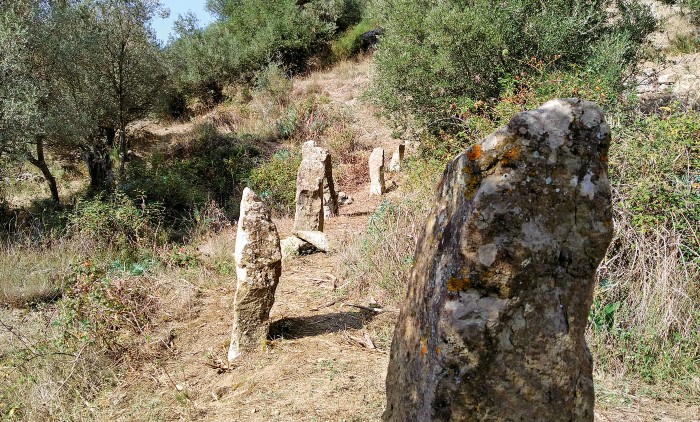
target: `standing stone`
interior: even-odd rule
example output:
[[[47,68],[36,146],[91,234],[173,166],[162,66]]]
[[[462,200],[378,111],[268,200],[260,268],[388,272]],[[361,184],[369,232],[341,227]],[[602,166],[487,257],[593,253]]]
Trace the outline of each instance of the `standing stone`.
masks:
[[[234,255],[236,264],[237,287],[234,302],[234,317],[232,335],[228,356],[230,362],[243,353],[261,350],[267,338],[269,329],[269,312],[274,302],[275,292],[281,273],[281,259],[280,242],[276,227],[271,219],[270,212],[251,189],[246,188],[243,192],[240,208],[240,215],[237,230]]]
[[[390,167],[389,168],[391,172],[400,172],[404,157],[405,145],[403,144],[399,144],[396,149],[392,156],[390,163]]]
[[[376,147],[370,155],[369,162],[370,178],[371,182],[370,191],[370,195],[381,195],[385,192],[384,167],[384,150],[380,147]]]
[[[317,147],[314,141],[309,141],[302,145],[302,161],[298,170],[297,176],[296,197],[296,208],[294,225],[294,229],[303,230],[317,230],[322,231],[324,223],[323,204],[323,185],[325,170],[324,155],[319,147]]]
[[[595,104],[577,99],[559,99],[515,116],[508,124],[456,157],[447,167],[438,188],[437,201],[418,244],[409,287],[394,334],[386,383],[388,404],[383,418],[388,421],[449,421],[496,420],[531,421],[593,421],[592,357],[583,338],[594,287],[594,274],[605,253],[613,232],[610,184],[607,175],[607,155],[611,134],[600,109]]]
[[[323,231],[324,221],[324,203],[329,205],[325,214],[338,215],[338,197],[335,187],[332,172],[332,161],[330,153],[325,149],[320,147],[313,141],[308,141],[302,145],[302,161],[297,173],[296,207],[294,229],[301,230]]]

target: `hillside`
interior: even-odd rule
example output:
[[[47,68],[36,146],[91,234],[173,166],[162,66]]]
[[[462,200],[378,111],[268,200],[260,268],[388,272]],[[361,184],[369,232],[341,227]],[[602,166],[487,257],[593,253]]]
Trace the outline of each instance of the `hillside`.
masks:
[[[643,13],[632,6],[619,27],[606,23],[605,12],[586,10],[600,37],[579,31],[575,19],[554,28],[546,6],[539,2],[537,19],[522,14],[522,33],[498,32],[502,11],[461,9],[449,1],[427,14],[400,0],[395,11],[379,0],[373,15],[387,23],[387,35],[373,51],[359,52],[356,44],[371,22],[349,13],[323,9],[316,0],[303,7],[285,0],[274,1],[236,16],[231,2],[220,1],[219,22],[205,29],[183,29],[182,38],[168,47],[170,80],[157,95],[151,91],[159,75],[153,68],[136,98],[150,95],[167,103],[167,114],[151,105],[132,115],[122,131],[99,126],[99,133],[81,131],[108,114],[93,117],[88,111],[116,109],[97,94],[107,89],[99,77],[87,73],[85,87],[74,86],[70,71],[46,86],[63,91],[55,99],[36,102],[44,128],[4,125],[10,114],[0,114],[0,156],[4,180],[0,188],[0,416],[6,420],[376,421],[385,410],[389,351],[427,214],[435,204],[435,186],[448,162],[518,114],[557,97],[583,97],[599,103],[612,132],[610,154],[603,156],[612,186],[613,240],[597,272],[585,337],[594,359],[595,421],[700,421],[700,289],[700,116],[697,112],[698,30],[686,5],[648,2],[659,25],[651,34]],[[336,189],[353,199],[324,224],[331,251],[285,256],[272,310],[269,338],[261,349],[228,363],[236,284],[235,246],[241,193],[247,185],[269,206],[281,240],[293,234],[295,190],[302,143],[312,139],[331,152]],[[385,168],[398,145],[406,145],[406,158],[399,172],[386,172],[387,193],[371,196],[368,158],[375,147],[385,149]],[[475,19],[486,30],[462,31],[467,41],[494,34],[511,49],[485,43],[482,51],[460,49],[450,34]],[[232,51],[219,58],[216,48],[251,35],[255,48]],[[0,78],[0,88],[15,87],[13,101],[32,95],[26,85]],[[54,195],[40,167],[26,162],[35,155],[46,163],[59,191]],[[76,66],[94,71],[84,52],[74,55]],[[555,32],[581,35],[568,45],[560,44]],[[532,28],[547,41],[533,46],[525,28]],[[104,41],[77,27],[75,40]],[[40,108],[54,100],[84,109]],[[276,62],[266,62],[265,48],[279,48]],[[49,39],[28,29],[27,43]],[[29,142],[15,133],[41,133]],[[365,2],[339,1],[333,7],[359,5]],[[245,33],[252,26],[265,24],[265,31]],[[553,2],[551,7],[566,9],[568,2]],[[0,46],[9,39],[0,27]]]

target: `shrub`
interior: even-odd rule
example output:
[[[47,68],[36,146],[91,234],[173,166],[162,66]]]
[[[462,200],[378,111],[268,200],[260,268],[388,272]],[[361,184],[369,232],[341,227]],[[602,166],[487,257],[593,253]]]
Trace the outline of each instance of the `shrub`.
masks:
[[[293,83],[287,76],[280,65],[276,63],[271,63],[258,73],[255,84],[257,89],[266,93],[280,106],[286,106],[289,102],[291,91],[292,93]]]
[[[355,26],[348,29],[340,36],[332,42],[331,49],[334,60],[343,60],[352,57],[360,52],[361,44],[361,37],[364,33],[373,29],[373,26],[369,20],[363,20]]]
[[[304,3],[304,9],[306,12],[319,17],[324,22],[333,22],[336,32],[340,32],[344,31],[361,20],[366,6],[366,0],[312,0]]]
[[[301,155],[299,152],[282,149],[273,154],[268,160],[262,163],[252,171],[248,180],[249,187],[259,195],[271,209],[283,214],[289,214],[293,212],[295,206],[296,184],[296,178],[298,169],[301,162]]]
[[[293,0],[275,0],[271,1],[258,1],[230,2],[228,7],[220,11],[221,19],[202,30],[190,28],[169,46],[176,84],[189,92],[198,93],[203,87],[215,85],[219,87],[236,81],[253,82],[256,73],[272,62],[276,62],[292,73],[296,73],[304,69],[305,61],[313,52],[318,44],[329,40],[335,29],[333,23],[323,22],[317,14],[307,12]]]
[[[77,202],[74,208],[67,216],[67,224],[66,229],[69,235],[92,241],[95,245],[99,244],[106,249],[113,249],[129,256],[142,247],[150,247],[162,239],[159,224],[163,211],[162,207],[157,204],[150,205],[143,202],[138,207],[124,194],[117,193],[107,199],[98,198],[90,200],[81,200]]]
[[[166,153],[154,153],[148,162],[135,163],[130,167],[128,181],[121,187],[131,196],[142,196],[150,203],[158,203],[162,205],[170,218],[181,218],[195,209],[202,207],[211,199],[225,207],[230,201],[236,202],[251,169],[256,165],[259,153],[251,144],[249,139],[220,134],[212,124],[201,124],[194,131],[194,139],[177,144]]]
[[[212,97],[211,92],[220,96],[222,87],[235,82],[253,83],[258,72],[275,63],[291,75],[306,71],[311,57],[325,54],[333,38],[338,31],[344,31],[361,20],[365,7],[365,0],[315,0],[299,2],[294,0],[247,0],[210,2],[209,6],[219,17],[218,21],[203,29],[198,29],[196,21],[190,16],[179,19],[176,27],[180,36],[168,46],[173,82],[177,89],[195,96]]]
[[[445,128],[444,122],[450,120],[449,99],[455,99],[459,102],[486,100],[499,95],[501,88],[499,80],[508,75],[516,75],[527,66],[532,56],[563,70],[573,63],[593,72],[600,72],[619,88],[624,68],[635,60],[639,45],[654,26],[650,13],[635,2],[596,1],[592,2],[561,0],[546,2],[527,0],[500,2],[484,0],[466,2],[459,0],[432,1],[379,0],[373,13],[386,31],[375,57],[377,76],[374,81],[374,94],[377,100],[388,112],[417,119],[418,125],[427,125],[436,133]],[[617,9],[613,20],[607,10],[614,4]]]
[[[591,315],[591,342],[599,370],[628,379],[638,379],[649,385],[655,394],[677,397],[699,397],[700,362],[695,358],[700,342],[700,291],[696,282],[700,277],[700,240],[697,235],[700,219],[700,115],[673,106],[662,110],[662,115],[634,116],[623,126],[615,130],[610,151],[610,171],[615,209],[615,237],[599,272],[599,282]]]
[[[113,353],[121,353],[127,348],[123,332],[128,331],[135,335],[143,334],[149,321],[149,314],[153,313],[156,306],[156,301],[149,291],[151,289],[135,276],[120,276],[108,273],[107,269],[86,260],[75,264],[63,298],[59,303],[59,316],[53,323],[61,328],[65,345],[76,350],[84,344]]]
[[[328,101],[327,97],[312,96],[299,103],[293,105],[286,108],[281,117],[276,124],[278,135],[281,139],[288,139],[293,138],[296,144],[300,144],[311,139],[317,140],[327,130],[337,117],[324,104]]]

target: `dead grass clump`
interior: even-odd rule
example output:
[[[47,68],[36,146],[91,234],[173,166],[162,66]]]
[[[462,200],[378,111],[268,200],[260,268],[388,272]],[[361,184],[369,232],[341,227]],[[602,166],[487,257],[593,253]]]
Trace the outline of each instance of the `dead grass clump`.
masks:
[[[10,243],[0,248],[0,304],[16,307],[26,307],[35,306],[42,303],[53,302],[61,296],[65,278],[71,272],[70,265],[81,257],[96,252],[95,244],[86,238],[68,239],[54,239],[50,247],[29,243]]]
[[[343,115],[342,117],[337,119],[329,128],[324,135],[324,141],[332,155],[335,162],[346,164],[355,163],[355,153],[368,149],[367,146],[360,142],[356,133],[349,122],[350,120],[348,116]]]
[[[244,122],[245,118],[239,111],[237,108],[231,107],[227,107],[223,108],[218,108],[198,119],[200,124],[205,123],[213,125],[220,133],[228,133],[236,131],[239,125],[240,125]]]
[[[369,165],[366,153],[359,152],[345,157],[344,164],[339,169],[337,178],[340,187],[348,192],[359,188],[368,185],[370,181],[369,170]]]
[[[624,219],[617,219],[616,236],[598,275],[599,282],[590,316],[588,336],[596,361],[597,371],[610,378],[645,384],[652,394],[666,398],[700,397],[700,363],[696,358],[700,341],[700,268],[697,257],[684,255],[682,238],[674,231],[662,226],[652,231],[642,232]]]
[[[347,277],[353,280],[353,287],[356,294],[373,297],[384,306],[398,306],[404,294],[409,278],[417,241],[425,216],[424,205],[414,198],[395,202],[384,200],[368,219],[368,226],[365,234],[349,244],[342,252],[346,265]]]
[[[100,268],[86,262],[75,267],[70,277],[72,286],[56,304],[34,310],[28,318],[0,310],[0,339],[7,340],[0,349],[0,377],[3,381],[0,391],[0,415],[19,420],[93,420],[97,408],[95,404],[109,387],[117,385],[125,373],[136,372],[146,363],[160,360],[173,354],[174,324],[192,317],[196,310],[199,288],[177,272],[156,276],[147,275],[135,276],[128,271]]]

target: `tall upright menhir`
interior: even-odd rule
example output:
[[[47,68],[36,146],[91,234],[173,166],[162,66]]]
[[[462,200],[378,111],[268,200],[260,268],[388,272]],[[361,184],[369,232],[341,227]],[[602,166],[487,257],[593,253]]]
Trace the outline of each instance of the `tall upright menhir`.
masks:
[[[302,161],[298,170],[295,201],[296,205],[294,229],[308,231],[323,231],[324,223],[324,206],[327,198],[327,204],[332,215],[338,215],[338,197],[334,184],[332,173],[332,161],[330,153],[325,149],[318,146],[314,140],[305,142],[302,146]]]
[[[584,336],[594,286],[594,275],[613,234],[611,196],[606,164],[611,132],[596,104],[577,99],[557,99],[515,116],[508,124],[456,157],[447,167],[438,188],[437,201],[418,244],[408,290],[395,331],[386,383],[388,404],[383,418],[388,421],[448,421],[499,420],[528,421],[593,421],[593,398],[592,361]]]
[[[236,264],[237,285],[234,301],[234,317],[231,341],[228,356],[229,361],[233,361],[241,354],[262,349],[267,339],[269,328],[269,314],[275,299],[275,293],[281,274],[281,253],[279,236],[275,225],[266,206],[249,188],[245,188],[242,196],[236,238],[234,256]]]

